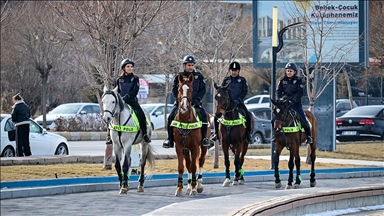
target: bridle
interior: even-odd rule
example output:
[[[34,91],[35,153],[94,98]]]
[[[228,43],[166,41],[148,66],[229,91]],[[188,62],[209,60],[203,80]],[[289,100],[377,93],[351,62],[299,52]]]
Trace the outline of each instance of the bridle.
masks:
[[[274,122],[277,123],[281,124],[281,127],[279,127],[275,128],[276,133],[280,133],[281,132],[283,127],[288,126],[293,122],[293,118],[292,116],[291,121],[288,122],[288,124],[286,123],[287,119],[290,114],[289,109],[291,108],[287,107],[284,107],[283,113],[281,114],[280,113],[282,105],[283,106],[286,106],[279,101],[278,101],[276,105],[275,106],[275,110],[277,114],[279,114],[281,115],[278,115],[282,117],[278,119],[276,119],[277,115],[275,113],[274,118],[275,116]],[[281,119],[283,120],[280,120]]]
[[[117,107],[118,97],[113,91],[107,91],[103,94],[102,98],[104,98],[105,95],[109,95],[108,94],[113,96],[115,100],[115,105],[112,111],[108,110],[105,110],[102,112],[106,112],[111,114],[113,118],[114,117],[115,117],[120,113],[116,112]]]
[[[223,88],[220,88],[220,89],[216,95],[216,100],[222,96],[217,96],[220,95],[220,92],[225,92],[227,95],[223,104],[218,105],[220,108],[224,110],[224,115],[228,113],[233,112],[236,108],[236,106],[233,107],[233,109],[228,110],[228,108],[230,105],[230,97],[228,91]]]
[[[184,84],[180,87],[183,88],[183,94],[182,96],[178,98],[179,106],[178,108],[179,112],[184,113],[188,111],[191,107],[191,98],[188,97],[187,92],[189,88],[187,84]],[[179,90],[180,92],[180,89]]]

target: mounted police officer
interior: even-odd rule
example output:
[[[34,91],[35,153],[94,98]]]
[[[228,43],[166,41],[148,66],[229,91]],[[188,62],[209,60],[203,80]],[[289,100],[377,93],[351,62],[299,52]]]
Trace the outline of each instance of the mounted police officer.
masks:
[[[134,62],[128,58],[121,61],[120,67],[122,71],[115,84],[118,88],[118,91],[122,98],[126,103],[130,105],[137,115],[143,136],[145,142],[151,142],[147,133],[146,118],[144,113],[138,102],[137,95],[138,94],[140,85],[139,78],[135,75],[133,73]]]
[[[206,137],[208,124],[207,126],[208,118],[205,110],[202,106],[202,99],[206,93],[205,80],[203,76],[200,72],[195,71],[195,64],[196,62],[194,56],[188,55],[184,57],[183,62],[184,71],[180,73],[186,78],[192,73],[194,76],[192,96],[192,104],[196,110],[200,115],[201,120],[203,123],[202,128],[202,138],[203,136],[202,145],[205,146],[210,146],[210,142]],[[177,102],[178,94],[178,84],[179,86],[178,76],[175,76],[172,89],[172,94],[176,100],[173,108],[168,118],[167,127],[168,138],[163,142],[163,148],[173,148],[174,146],[173,127],[171,127],[171,123],[173,119],[174,119],[178,109],[178,100]]]
[[[248,86],[247,82],[245,78],[239,75],[241,68],[239,62],[233,61],[229,66],[230,76],[225,77],[222,83],[222,86],[227,86],[228,84],[230,89],[229,94],[231,99],[240,110],[244,113],[246,120],[246,136],[249,144],[253,144],[253,140],[251,136],[251,117],[246,106],[244,104],[244,100],[248,92]],[[215,126],[215,134],[212,138],[214,141],[217,137],[218,123],[217,119],[221,117],[221,114],[216,114],[214,122]]]
[[[277,99],[289,99],[289,106],[293,108],[300,114],[302,123],[307,136],[306,143],[309,144],[313,142],[310,129],[309,124],[305,116],[302,106],[301,99],[303,95],[303,91],[304,85],[301,79],[297,75],[297,68],[296,64],[288,62],[285,67],[286,72],[284,77],[279,81],[277,89]],[[274,139],[271,141],[275,141]],[[273,118],[272,123],[273,125]]]

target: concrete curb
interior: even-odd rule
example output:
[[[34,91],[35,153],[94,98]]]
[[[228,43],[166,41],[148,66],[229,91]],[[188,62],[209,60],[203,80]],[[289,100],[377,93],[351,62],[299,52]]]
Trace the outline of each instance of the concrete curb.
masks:
[[[69,141],[79,141],[102,140],[106,140],[107,136],[107,132],[51,132],[60,135],[64,137]],[[167,137],[167,132],[165,131],[158,130],[156,131],[152,131],[152,135],[151,138],[154,139],[166,139]]]
[[[369,203],[370,206],[376,205],[380,205],[384,199],[384,186],[365,186],[367,187],[352,188],[329,191],[321,192],[313,194],[297,194],[286,196],[278,197],[268,200],[262,202],[258,202],[233,211],[227,215],[239,216],[262,215],[275,215],[279,214],[290,215],[297,215],[312,214],[334,210],[353,208],[365,206],[364,204]]]
[[[40,196],[45,196],[63,194],[91,192],[113,190],[118,190],[118,181],[116,176],[108,176],[110,177],[69,178],[63,179],[41,180],[31,180],[8,182],[1,182],[1,193],[0,198],[5,199]],[[384,176],[384,170],[379,168],[350,168],[352,169],[339,170],[336,172],[332,169],[323,172],[317,171],[316,179],[344,179],[353,178],[376,177]],[[170,181],[169,179],[176,179],[178,174],[154,174],[145,181],[145,187],[151,187],[170,186],[174,185],[174,181]],[[267,173],[264,171],[253,171],[246,175],[247,182],[257,182],[274,181],[274,177],[272,173]],[[217,173],[206,173],[204,179],[204,184],[221,184],[223,179],[224,173],[219,172]],[[131,188],[134,188],[138,186],[137,175],[132,175],[129,183]],[[288,174],[282,170],[281,178],[284,179],[288,178]],[[301,180],[309,180],[309,175],[303,175]],[[187,184],[187,178],[184,178],[184,184]]]

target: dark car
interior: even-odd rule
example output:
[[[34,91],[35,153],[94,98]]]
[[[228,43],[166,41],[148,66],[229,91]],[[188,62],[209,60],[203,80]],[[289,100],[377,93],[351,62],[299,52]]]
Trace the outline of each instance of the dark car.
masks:
[[[343,115],[349,111],[351,110],[351,106],[350,101],[349,99],[337,99],[335,105],[335,116],[338,117]],[[353,106],[352,109],[358,107],[358,106],[355,101],[353,101],[352,106]]]
[[[271,109],[268,107],[257,105],[247,105],[248,110],[253,114],[255,123],[254,126],[254,130],[252,133],[252,137],[254,140],[254,144],[257,144],[266,143],[270,141],[272,133],[271,132]]]
[[[344,114],[343,116],[336,118],[336,136],[337,140],[342,141],[368,140],[384,140],[384,105],[370,105],[368,106],[363,106],[357,107]]]

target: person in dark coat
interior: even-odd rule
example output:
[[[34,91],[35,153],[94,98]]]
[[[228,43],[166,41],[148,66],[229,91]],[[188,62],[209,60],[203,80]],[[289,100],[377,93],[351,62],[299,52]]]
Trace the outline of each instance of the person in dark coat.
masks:
[[[203,123],[202,128],[202,138],[203,136],[202,145],[205,146],[210,146],[210,141],[206,138],[208,123],[208,118],[205,110],[202,106],[202,99],[206,93],[205,80],[203,76],[200,72],[195,71],[195,64],[196,62],[194,57],[190,55],[186,55],[183,60],[184,71],[180,72],[184,77],[188,77],[192,73],[194,76],[193,87],[192,100],[192,104],[198,113],[200,114],[201,120]],[[178,84],[179,86],[178,76],[175,76],[172,89],[172,93],[175,99],[175,103],[173,108],[168,118],[167,127],[167,133],[168,137],[163,143],[163,148],[174,148],[173,131],[173,127],[171,127],[171,123],[175,116],[177,112],[178,106],[177,102],[178,92]]]
[[[140,127],[141,132],[142,130],[143,137],[145,142],[149,143],[151,141],[147,133],[146,117],[143,111],[138,102],[137,95],[139,91],[140,86],[139,77],[133,74],[134,63],[131,59],[127,58],[121,62],[120,67],[122,71],[115,84],[118,88],[118,92],[122,97],[123,100],[132,107],[132,108],[136,113],[139,121]]]
[[[18,94],[14,96],[13,95],[13,100],[14,104],[11,109],[13,109],[11,114],[12,120],[16,127],[16,138],[17,152],[17,156],[23,157],[24,156],[30,156],[32,155],[30,147],[29,137],[30,131],[30,123],[29,118],[31,117],[30,110],[29,106],[26,104],[22,97]]]
[[[284,77],[279,81],[276,94],[278,100],[283,99],[289,99],[289,106],[293,108],[300,114],[304,129],[307,136],[306,143],[309,144],[313,142],[313,141],[309,124],[306,118],[303,110],[302,105],[301,99],[303,95],[304,84],[303,84],[301,79],[297,75],[297,68],[296,64],[288,62],[285,67],[286,72]],[[272,118],[272,126],[274,120]],[[273,138],[272,141],[276,141]]]
[[[245,78],[239,75],[241,67],[238,62],[234,61],[229,66],[230,76],[225,77],[223,81],[221,86],[225,86],[229,85],[229,90],[230,88],[229,94],[231,99],[240,110],[245,114],[246,122],[246,136],[249,144],[253,144],[253,140],[251,136],[251,120],[252,116],[249,113],[247,108],[244,103],[245,98],[248,93],[248,84]],[[214,141],[217,137],[218,123],[217,119],[221,117],[221,114],[216,114],[214,122],[215,128],[215,134],[212,138]]]

